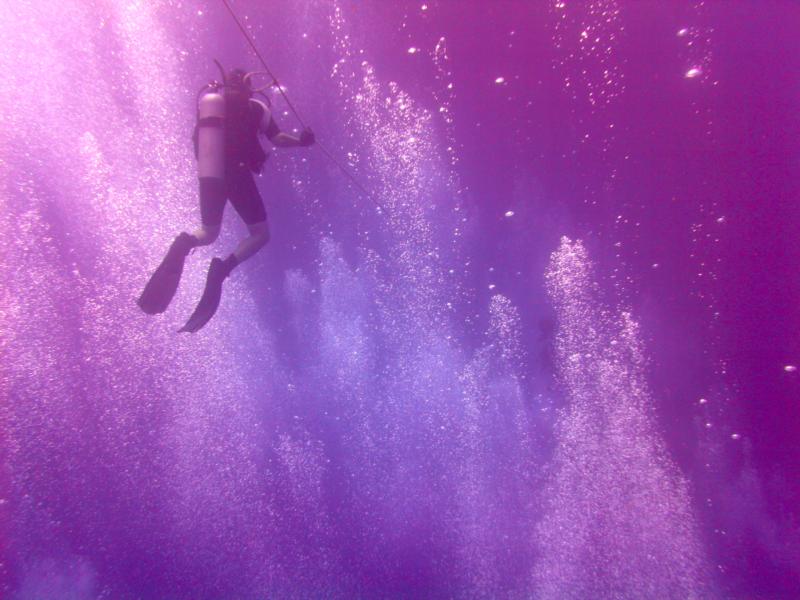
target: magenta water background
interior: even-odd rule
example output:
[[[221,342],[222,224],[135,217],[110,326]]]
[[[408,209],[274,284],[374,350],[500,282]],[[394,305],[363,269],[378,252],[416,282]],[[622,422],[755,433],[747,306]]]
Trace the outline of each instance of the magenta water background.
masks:
[[[274,152],[260,183],[273,237],[266,250],[235,272],[215,321],[194,337],[175,335],[199,296],[208,259],[229,253],[244,230],[229,209],[218,245],[191,256],[182,289],[164,317],[140,315],[133,300],[174,235],[198,218],[190,139],[195,91],[215,75],[212,56],[231,66],[258,67],[220,2],[39,0],[11,3],[2,10],[0,64],[7,86],[0,99],[0,375],[0,596],[14,598],[478,598],[790,598],[800,595],[800,418],[798,410],[800,221],[796,209],[800,185],[800,8],[793,2],[497,1],[235,3],[272,67],[318,136],[385,205],[380,215],[319,152]]]

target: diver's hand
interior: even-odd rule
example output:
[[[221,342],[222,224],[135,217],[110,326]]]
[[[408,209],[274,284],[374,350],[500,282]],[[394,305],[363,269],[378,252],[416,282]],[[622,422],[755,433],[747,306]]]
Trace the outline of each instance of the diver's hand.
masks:
[[[300,146],[307,147],[313,145],[315,142],[315,136],[313,132],[310,128],[306,128],[299,136],[299,142]]]

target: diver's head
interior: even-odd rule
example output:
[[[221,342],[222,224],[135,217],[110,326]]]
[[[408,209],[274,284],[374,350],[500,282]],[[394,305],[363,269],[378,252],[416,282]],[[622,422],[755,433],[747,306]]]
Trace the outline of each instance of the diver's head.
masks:
[[[232,92],[249,96],[252,95],[253,91],[248,73],[242,69],[236,68],[230,71],[226,74],[225,83],[226,87]]]

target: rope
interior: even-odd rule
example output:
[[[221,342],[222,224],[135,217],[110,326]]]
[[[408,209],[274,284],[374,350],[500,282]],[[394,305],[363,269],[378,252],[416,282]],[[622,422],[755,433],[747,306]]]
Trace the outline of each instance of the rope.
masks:
[[[305,129],[309,129],[290,100],[275,76],[269,68],[265,60],[259,51],[252,38],[244,27],[232,8],[228,0],[222,0],[223,3],[252,49],[266,72],[272,78],[273,83],[300,124]],[[362,184],[341,164],[327,148],[318,141],[315,143],[320,149],[361,192],[372,200],[379,212],[383,210],[382,206]]]
[[[264,68],[267,74],[272,78],[273,82],[291,110],[294,114],[298,121],[304,129],[308,128],[282,88],[277,79],[271,71],[265,61],[251,37],[238,18],[227,0],[221,0],[229,12]]]

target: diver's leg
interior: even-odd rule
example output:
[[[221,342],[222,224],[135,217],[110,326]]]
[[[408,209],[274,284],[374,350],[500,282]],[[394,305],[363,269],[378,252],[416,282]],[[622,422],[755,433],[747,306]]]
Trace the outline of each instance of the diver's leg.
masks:
[[[231,256],[235,258],[237,264],[246,260],[255,254],[268,243],[270,236],[268,222],[264,204],[252,175],[248,173],[242,175],[231,182],[230,189],[230,199],[232,204],[242,220],[247,224],[249,236],[241,241],[237,248]]]
[[[211,245],[218,239],[220,233],[222,217],[226,201],[226,194],[223,181],[216,178],[200,178],[200,197],[201,227],[190,234],[185,232],[181,233],[179,237],[183,236],[192,251],[196,247]]]
[[[193,239],[194,247],[206,246],[214,243],[219,237],[224,209],[227,199],[224,180],[218,178],[202,177],[199,180],[199,200],[201,216],[201,227],[190,234],[186,233],[180,234],[189,236]]]
[[[169,305],[179,285],[186,256],[195,247],[212,243],[218,236],[226,198],[225,184],[221,179],[209,178],[199,178],[200,206],[203,226],[193,234],[183,232],[176,237],[163,260],[149,280],[137,302],[144,313],[153,314],[164,312]]]
[[[200,198],[201,226],[191,234],[197,241],[196,246],[205,246],[213,244],[219,237],[223,213],[227,198],[224,181],[217,178],[200,178]]]
[[[227,197],[225,181],[219,178],[203,177],[199,179],[200,197],[201,227],[193,235],[198,240],[198,244],[203,246],[211,244],[218,238]]]
[[[237,264],[241,263],[254,255],[267,244],[270,238],[268,222],[264,220],[258,223],[248,224],[249,236],[241,241],[232,256],[234,256]]]
[[[220,303],[223,282],[239,263],[251,257],[269,241],[269,232],[265,209],[252,176],[248,173],[238,173],[227,180],[227,193],[234,207],[248,226],[249,236],[240,242],[236,250],[224,260],[215,257],[211,262],[203,295],[194,312],[180,332],[195,332],[202,328],[214,315]]]
[[[202,224],[200,228],[195,231],[191,234],[197,241],[196,246],[205,246],[213,244],[219,236],[221,228],[221,225],[212,225]]]
[[[269,232],[267,220],[258,223],[248,224],[249,236],[242,240],[235,251],[223,260],[216,257],[212,259],[208,274],[204,293],[193,315],[181,331],[193,332],[199,330],[214,314],[217,309],[221,297],[222,283],[240,263],[256,254],[269,241]]]

